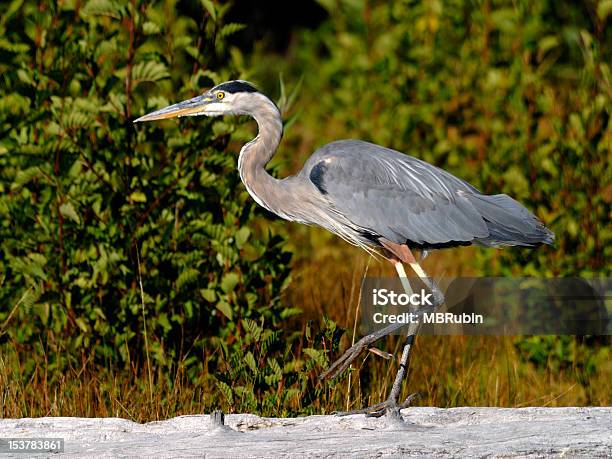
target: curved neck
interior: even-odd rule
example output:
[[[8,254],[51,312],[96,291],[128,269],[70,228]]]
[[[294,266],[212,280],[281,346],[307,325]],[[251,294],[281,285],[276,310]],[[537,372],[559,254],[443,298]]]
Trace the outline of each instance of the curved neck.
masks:
[[[257,121],[259,132],[255,139],[248,143],[241,149],[238,161],[238,167],[241,178],[251,196],[261,205],[269,210],[282,216],[282,211],[272,204],[279,201],[274,198],[282,193],[281,182],[266,172],[265,167],[275,153],[281,139],[283,131],[281,116],[276,105],[263,95],[258,95],[262,99],[255,109],[248,113]]]

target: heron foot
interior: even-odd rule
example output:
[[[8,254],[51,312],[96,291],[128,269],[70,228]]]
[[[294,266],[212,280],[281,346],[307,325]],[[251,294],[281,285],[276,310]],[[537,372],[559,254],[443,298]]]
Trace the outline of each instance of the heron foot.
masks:
[[[360,414],[364,414],[368,417],[373,417],[378,418],[384,415],[389,418],[394,419],[401,420],[401,416],[400,411],[405,408],[409,407],[415,399],[419,397],[419,393],[413,393],[406,398],[403,403],[398,404],[396,400],[392,398],[390,398],[383,402],[369,407],[349,411],[337,412],[335,416],[346,416]]]

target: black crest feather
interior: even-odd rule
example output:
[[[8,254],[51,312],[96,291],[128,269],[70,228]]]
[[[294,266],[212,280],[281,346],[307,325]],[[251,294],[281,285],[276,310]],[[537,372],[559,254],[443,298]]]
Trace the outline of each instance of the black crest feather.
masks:
[[[232,94],[242,92],[257,92],[257,89],[251,84],[245,81],[241,80],[235,80],[233,81],[225,82],[218,85],[212,89],[217,90],[221,90]]]

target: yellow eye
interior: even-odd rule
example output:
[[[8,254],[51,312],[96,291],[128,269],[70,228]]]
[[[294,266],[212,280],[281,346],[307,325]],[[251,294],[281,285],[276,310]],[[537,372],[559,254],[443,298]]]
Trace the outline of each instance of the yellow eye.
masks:
[[[225,97],[225,93],[223,92],[218,92],[216,95],[217,99],[221,100],[222,99]]]

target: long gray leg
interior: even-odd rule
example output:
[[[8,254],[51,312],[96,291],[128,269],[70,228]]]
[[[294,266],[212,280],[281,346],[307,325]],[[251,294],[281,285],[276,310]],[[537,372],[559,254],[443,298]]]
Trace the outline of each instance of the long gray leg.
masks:
[[[407,374],[410,353],[414,345],[414,342],[420,326],[420,322],[415,324],[409,324],[406,340],[403,349],[399,368],[394,381],[389,397],[385,402],[363,409],[338,413],[339,416],[346,415],[363,413],[369,416],[379,417],[386,414],[388,416],[395,419],[401,419],[400,412],[401,409],[409,406],[410,402],[415,398],[416,394],[410,395],[403,403],[399,404],[399,398],[404,380]],[[434,303],[436,307],[442,304],[445,299],[436,284],[428,278],[425,272],[417,262],[412,260],[409,264],[422,281],[429,287],[434,296]],[[374,337],[374,335],[368,335],[354,346],[325,373],[331,373],[333,367],[334,372],[331,377],[338,373],[338,367],[346,367],[362,351],[365,346],[357,347],[361,341],[370,337]],[[413,291],[403,266],[401,262],[395,260],[393,263],[402,284],[403,288],[407,294],[412,294]],[[377,339],[392,333],[399,328],[389,329],[387,328],[385,334],[381,334]],[[344,360],[341,365],[338,365],[346,355],[350,355],[350,361]]]

